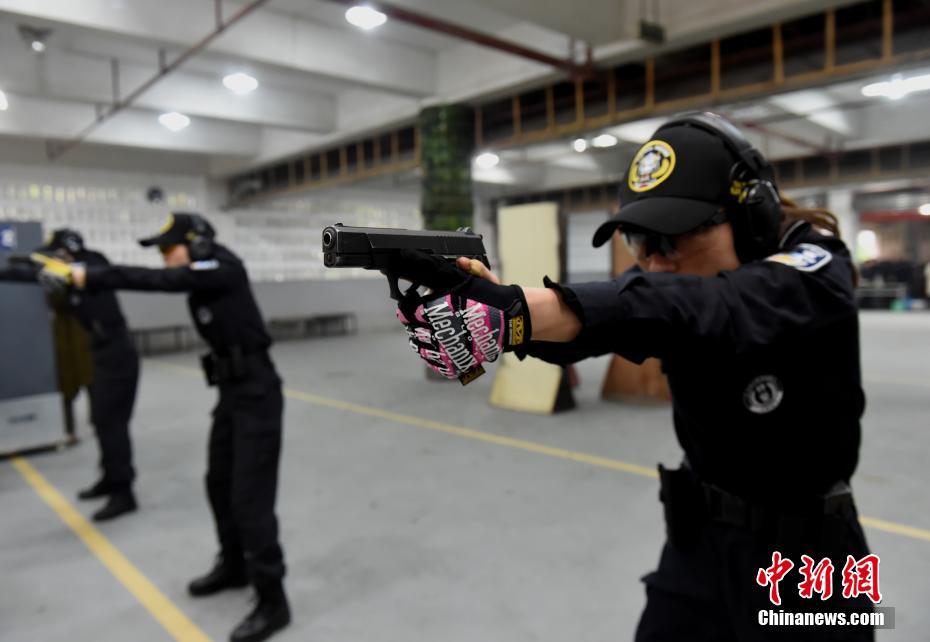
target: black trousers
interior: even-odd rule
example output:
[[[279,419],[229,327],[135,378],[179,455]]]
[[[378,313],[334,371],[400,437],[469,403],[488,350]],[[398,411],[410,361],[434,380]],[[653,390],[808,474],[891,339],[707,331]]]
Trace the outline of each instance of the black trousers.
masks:
[[[759,622],[759,610],[794,612],[812,611],[833,612],[871,611],[871,602],[865,597],[851,600],[843,599],[841,573],[848,553],[858,560],[869,553],[865,538],[855,514],[845,518],[832,517],[830,543],[819,542],[791,549],[780,545],[775,534],[754,533],[718,523],[708,523],[701,527],[697,542],[691,550],[683,551],[667,543],[663,547],[658,569],[642,578],[646,586],[647,602],[636,633],[635,642],[707,641],[722,642],[784,641],[799,642],[829,641],[870,642],[875,639],[872,627],[849,626],[837,627],[762,626]],[[822,603],[816,593],[811,601],[798,596],[802,552],[813,558],[815,563],[828,556],[834,565],[833,596]],[[773,550],[778,550],[796,565],[779,584],[782,606],[774,606],[769,600],[768,589],[756,584],[757,569],[771,567]]]
[[[265,365],[250,368],[248,379],[219,385],[219,401],[213,412],[213,422],[209,440],[206,486],[223,558],[234,564],[243,563],[254,584],[280,581],[285,573],[284,555],[278,540],[278,524],[274,509],[275,504],[282,433],[283,398],[280,380],[270,362]]]
[[[90,398],[91,416],[100,451],[100,464],[105,482],[111,487],[117,489],[130,487],[135,477],[129,427],[135,401],[139,374],[139,358],[127,334],[118,334],[104,342],[92,345],[93,378],[88,390]]]

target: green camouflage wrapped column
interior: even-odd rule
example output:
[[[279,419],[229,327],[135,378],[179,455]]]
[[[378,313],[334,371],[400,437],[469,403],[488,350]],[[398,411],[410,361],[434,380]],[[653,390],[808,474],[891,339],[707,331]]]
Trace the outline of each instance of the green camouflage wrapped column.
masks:
[[[471,159],[474,148],[474,113],[471,107],[464,105],[442,105],[424,109],[420,114],[419,120],[422,178],[421,209],[426,229],[441,230],[454,230],[460,227],[471,226],[473,214],[471,168]]]

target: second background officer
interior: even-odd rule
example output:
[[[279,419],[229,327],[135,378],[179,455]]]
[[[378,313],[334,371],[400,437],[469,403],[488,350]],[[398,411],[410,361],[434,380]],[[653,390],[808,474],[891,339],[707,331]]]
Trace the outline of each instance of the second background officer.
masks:
[[[283,403],[282,384],[267,350],[272,342],[254,298],[243,262],[229,250],[215,241],[213,227],[199,214],[174,213],[158,235],[139,241],[145,247],[157,246],[163,255],[166,269],[119,266],[73,268],[69,278],[78,289],[89,292],[117,289],[150,291],[189,292],[188,305],[194,324],[211,351],[202,361],[209,383],[220,390],[210,433],[206,487],[221,550],[213,570],[189,583],[189,592],[197,597],[252,583],[258,595],[258,605],[231,633],[232,642],[258,642],[290,623],[290,613],[283,586],[285,563],[278,537],[278,522],[274,511],[281,443]]]

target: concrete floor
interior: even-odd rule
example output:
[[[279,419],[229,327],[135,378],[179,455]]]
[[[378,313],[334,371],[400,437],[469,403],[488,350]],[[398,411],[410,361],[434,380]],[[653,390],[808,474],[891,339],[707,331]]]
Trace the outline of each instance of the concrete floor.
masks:
[[[288,587],[296,619],[276,640],[327,642],[525,642],[599,642],[631,639],[645,597],[638,578],[654,566],[663,534],[655,479],[466,438],[320,404],[300,395],[287,399],[285,445],[279,506],[289,566]],[[398,331],[277,345],[274,355],[289,389],[651,467],[659,460],[674,465],[680,457],[666,407],[600,403],[597,391],[607,363],[602,359],[583,363],[577,410],[551,418],[492,409],[486,402],[490,375],[469,386],[426,381]],[[193,354],[146,359],[133,428],[139,475],[140,512],[100,527],[105,536],[209,637],[219,642],[251,605],[247,589],[197,601],[185,595],[186,580],[209,566],[216,547],[202,486],[208,413],[215,394],[201,384]],[[0,463],[0,597],[0,640],[7,642],[157,642],[172,638],[36,495],[10,463]],[[869,401],[860,468],[854,482],[862,514],[930,531],[927,415],[930,410],[930,314],[902,315],[863,313],[863,362]],[[882,557],[881,585],[886,605],[896,607],[897,627],[878,638],[904,642],[926,640],[930,624],[930,541],[867,528],[871,546]],[[82,444],[66,452],[30,458],[31,464],[68,498],[93,479],[96,448],[86,425],[81,425]],[[96,506],[73,502],[87,516]]]

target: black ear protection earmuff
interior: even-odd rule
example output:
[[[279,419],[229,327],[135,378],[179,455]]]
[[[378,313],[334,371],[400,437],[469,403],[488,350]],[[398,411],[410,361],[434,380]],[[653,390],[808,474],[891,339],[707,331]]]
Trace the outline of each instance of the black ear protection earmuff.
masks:
[[[214,250],[214,240],[215,233],[211,225],[201,216],[197,214],[189,214],[194,228],[188,234],[188,250],[191,260],[195,262],[209,259],[213,256]]]
[[[732,200],[725,204],[734,233],[734,238],[737,254],[742,262],[757,260],[775,252],[778,246],[780,225],[784,218],[772,166],[734,125],[719,115],[708,112],[700,112],[681,116],[664,124],[659,130],[672,126],[692,126],[708,132],[720,139],[737,160],[730,170],[729,180]]]

